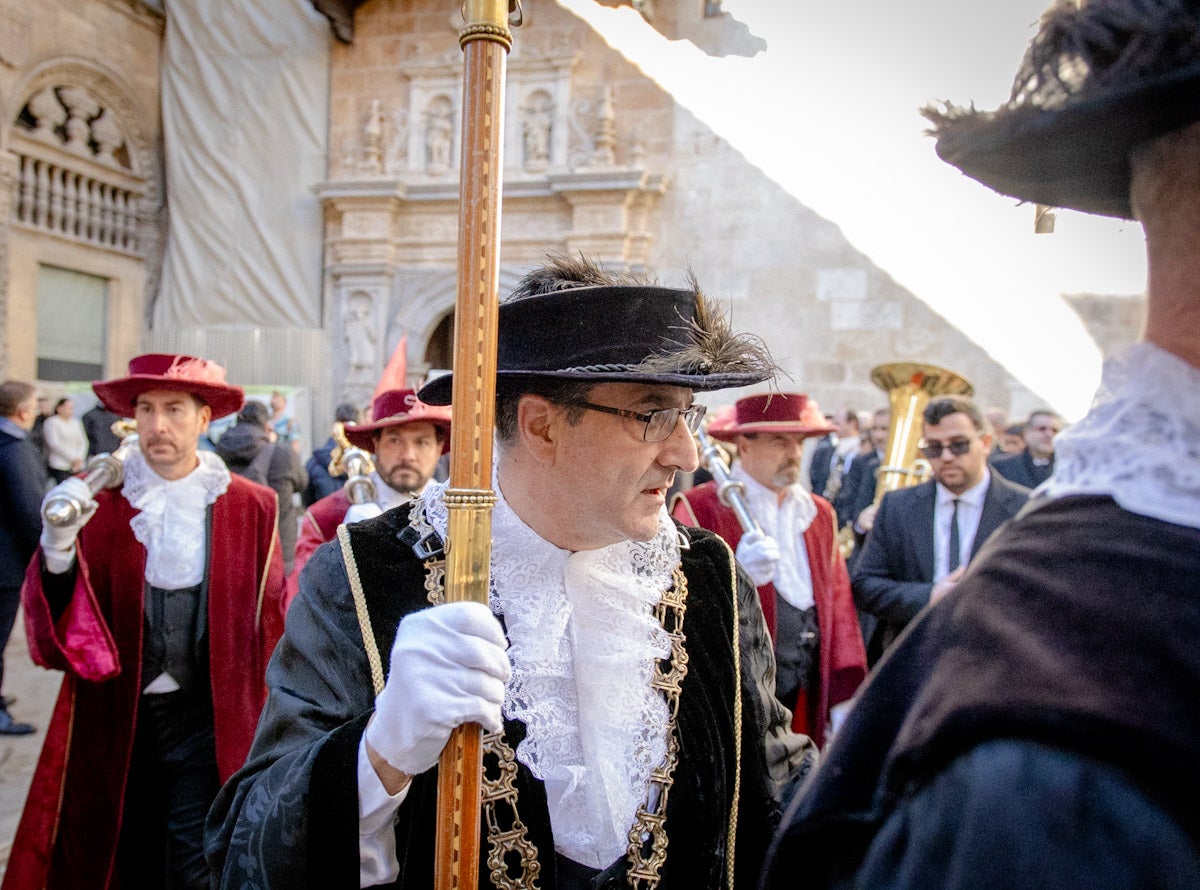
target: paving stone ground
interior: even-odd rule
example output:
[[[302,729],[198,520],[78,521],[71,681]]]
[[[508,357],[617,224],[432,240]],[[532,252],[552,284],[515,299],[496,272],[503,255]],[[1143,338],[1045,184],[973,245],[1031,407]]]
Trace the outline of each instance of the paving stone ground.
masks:
[[[29,658],[22,616],[18,617],[5,653],[4,694],[17,699],[10,711],[17,720],[34,724],[38,732],[24,736],[0,735],[0,877],[5,871],[13,839],[61,681],[62,673],[36,667]]]

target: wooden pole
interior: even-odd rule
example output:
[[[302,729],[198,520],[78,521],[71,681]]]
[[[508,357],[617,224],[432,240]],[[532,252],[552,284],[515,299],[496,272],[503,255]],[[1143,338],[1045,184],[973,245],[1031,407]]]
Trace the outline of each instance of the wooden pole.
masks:
[[[503,164],[503,120],[507,54],[512,44],[508,24],[510,3],[519,10],[516,0],[468,0],[462,5],[465,23],[459,39],[464,53],[464,75],[457,282],[453,373],[450,482],[445,495],[448,511],[446,586],[446,601],[488,602],[492,504],[496,494],[490,489],[495,402],[500,225]],[[470,723],[455,729],[439,761],[435,890],[477,890],[482,769],[481,727]]]

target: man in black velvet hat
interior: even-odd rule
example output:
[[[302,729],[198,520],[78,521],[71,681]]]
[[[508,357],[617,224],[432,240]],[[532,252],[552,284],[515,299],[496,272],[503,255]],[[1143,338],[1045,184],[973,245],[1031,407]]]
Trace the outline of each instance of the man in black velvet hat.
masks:
[[[432,884],[437,760],[453,726],[474,721],[486,728],[481,886],[572,888],[643,886],[714,888],[753,883],[777,818],[779,790],[811,765],[812,742],[789,731],[790,715],[773,698],[773,654],[756,592],[725,544],[706,531],[678,527],[668,516],[664,499],[675,475],[698,465],[692,433],[704,413],[693,393],[763,381],[774,369],[759,340],[732,332],[722,314],[695,287],[665,288],[615,276],[583,260],[557,260],[527,275],[499,311],[495,470],[489,605],[442,602],[447,526],[444,484],[429,484],[417,498],[376,518],[343,527],[339,540],[318,548],[301,577],[285,636],[268,671],[269,704],[247,765],[225,788],[210,817],[209,856],[224,885],[428,887]],[[452,381],[442,376],[418,394],[427,404],[448,404]],[[496,763],[512,766],[503,782]]]
[[[1056,439],[1056,470],[1024,511],[990,541],[953,592],[913,623],[877,670],[813,779],[794,801],[775,840],[764,886],[789,888],[801,863],[811,887],[932,888],[1095,887],[1200,887],[1200,707],[1200,304],[1200,4],[1194,0],[1094,0],[1057,3],[1044,18],[1007,105],[990,114],[956,108],[932,113],[941,156],[1004,195],[1139,221],[1145,229],[1149,272],[1145,340],[1106,363],[1102,387],[1088,416]]]

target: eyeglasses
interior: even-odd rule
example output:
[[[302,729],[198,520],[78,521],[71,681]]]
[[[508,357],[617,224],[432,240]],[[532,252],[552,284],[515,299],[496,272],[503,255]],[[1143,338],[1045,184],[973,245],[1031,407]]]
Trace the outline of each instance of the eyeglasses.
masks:
[[[643,413],[580,401],[566,403],[567,405],[637,420],[645,424],[644,439],[648,442],[657,442],[665,440],[673,433],[679,420],[683,419],[690,433],[696,432],[707,409],[705,405],[696,404],[686,408],[675,407],[658,409]]]
[[[929,459],[937,459],[941,457],[944,449],[957,456],[965,455],[970,450],[974,439],[958,439],[944,445],[939,442],[933,442],[923,445],[919,449],[923,456]]]

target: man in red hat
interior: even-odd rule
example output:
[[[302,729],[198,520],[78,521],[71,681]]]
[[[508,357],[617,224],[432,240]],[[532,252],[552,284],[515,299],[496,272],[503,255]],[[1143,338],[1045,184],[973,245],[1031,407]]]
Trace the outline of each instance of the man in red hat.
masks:
[[[819,746],[823,741],[831,707],[850,698],[866,675],[866,658],[844,560],[837,547],[836,518],[829,502],[808,492],[799,482],[803,439],[833,430],[803,394],[775,394],[749,396],[736,402],[735,422],[708,430],[713,438],[737,443],[739,459],[729,475],[744,491],[749,510],[760,528],[744,533],[733,509],[721,502],[716,482],[708,482],[677,496],[672,511],[677,520],[714,531],[728,543],[757,586],[767,624],[773,638],[776,660],[776,696],[793,711],[793,729],[810,735]]]
[[[124,459],[122,487],[92,493],[81,478],[68,478],[46,496],[74,501],[78,517],[63,526],[44,522],[39,551],[28,568],[22,593],[30,650],[36,663],[66,673],[6,871],[5,888],[57,886],[202,888],[209,885],[201,842],[205,815],[220,785],[244,762],[265,697],[264,667],[283,629],[283,565],[278,546],[274,492],[231,474],[217,455],[197,450],[197,442],[212,417],[234,413],[243,403],[243,391],[225,382],[225,370],[211,361],[179,355],[147,355],[132,359],[127,377],[93,384],[98,397],[111,411],[137,420],[138,447]]]
[[[345,424],[344,429],[350,444],[374,454],[375,471],[371,475],[375,496],[372,502],[353,504],[344,487],[316,502],[306,512],[296,549],[295,570],[289,578],[289,601],[298,588],[300,571],[318,546],[334,539],[338,525],[375,517],[418,496],[433,477],[440,456],[449,451],[450,406],[432,406],[421,403],[411,388],[384,391],[373,402],[371,423]]]

